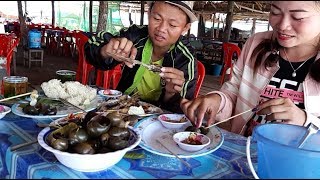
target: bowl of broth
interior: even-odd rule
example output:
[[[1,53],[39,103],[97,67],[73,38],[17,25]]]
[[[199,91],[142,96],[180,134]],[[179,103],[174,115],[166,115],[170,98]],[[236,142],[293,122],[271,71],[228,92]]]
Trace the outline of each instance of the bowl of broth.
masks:
[[[57,72],[56,70],[57,79],[61,80],[62,84],[63,83],[67,81],[75,81],[76,79],[76,73],[75,71],[67,70],[58,70]]]

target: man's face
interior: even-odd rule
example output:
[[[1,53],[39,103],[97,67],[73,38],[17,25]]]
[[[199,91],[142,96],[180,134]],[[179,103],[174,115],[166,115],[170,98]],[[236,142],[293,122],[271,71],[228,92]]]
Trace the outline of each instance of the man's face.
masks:
[[[164,2],[157,1],[154,4],[149,15],[149,22],[148,27],[149,35],[154,47],[165,48],[169,48],[173,44],[179,39],[180,35],[182,35],[188,31],[191,25],[189,22],[187,25],[187,16],[181,9],[177,7]]]

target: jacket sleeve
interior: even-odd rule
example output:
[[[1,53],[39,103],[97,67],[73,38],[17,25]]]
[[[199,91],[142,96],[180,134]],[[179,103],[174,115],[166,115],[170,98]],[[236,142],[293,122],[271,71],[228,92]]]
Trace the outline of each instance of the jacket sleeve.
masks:
[[[100,51],[103,46],[107,44],[110,40],[110,39],[114,37],[112,34],[104,31],[102,31],[97,34],[98,35],[91,35],[86,43],[85,42],[84,49],[86,60],[87,62],[92,65],[98,69],[105,70],[111,69],[113,67],[112,65],[113,61],[112,58],[110,58],[104,59],[101,55]]]
[[[221,91],[214,91],[210,93],[215,93],[219,94],[221,98],[221,102],[220,105],[216,119],[218,121],[227,118],[231,116],[234,110],[239,92],[239,90],[240,84],[242,80],[243,70],[245,62],[244,62],[247,58],[248,52],[252,44],[254,37],[255,36],[251,36],[246,42],[238,59],[234,65],[233,68],[231,79],[223,84],[220,90]]]
[[[105,59],[102,57],[100,52],[102,47],[108,43],[112,38],[115,38],[124,37],[130,40],[134,43],[139,40],[140,36],[146,28],[142,26],[133,25],[128,28],[125,28],[121,29],[117,35],[114,35],[106,31],[102,31],[98,33],[98,34],[94,36],[90,36],[88,40],[84,46],[84,49],[87,62],[97,68],[97,69],[106,70],[113,68],[114,66],[118,64],[118,62],[112,60],[114,59],[110,58]]]

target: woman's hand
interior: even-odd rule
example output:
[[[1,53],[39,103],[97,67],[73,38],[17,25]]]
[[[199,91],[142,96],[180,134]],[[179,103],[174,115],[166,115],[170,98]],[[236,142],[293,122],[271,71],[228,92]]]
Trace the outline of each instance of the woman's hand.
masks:
[[[135,57],[137,53],[137,49],[133,46],[133,42],[129,40],[126,38],[112,38],[109,42],[109,43],[102,47],[101,50],[101,55],[106,58],[110,57],[110,53],[113,54],[115,54],[115,56],[112,56],[112,58],[120,62],[124,62],[128,67],[132,68],[134,64],[133,63],[133,62],[126,61],[120,57],[123,57],[133,59],[135,59]]]
[[[275,98],[277,99],[272,99],[264,102],[258,105],[257,108],[258,109],[257,114],[260,115],[266,115],[265,120],[281,120],[285,121],[283,123],[298,125],[303,126],[306,120],[306,113],[294,104],[292,100],[288,98]]]
[[[169,67],[163,67],[162,66],[160,75],[166,82],[165,88],[166,90],[166,95],[165,99],[168,99],[177,93],[180,93],[183,87],[185,80],[184,76],[184,72],[175,68]]]
[[[221,99],[220,95],[213,93],[212,94],[208,94],[204,96],[199,96],[199,97],[195,99],[190,101],[186,99],[182,99],[180,106],[182,110],[186,116],[191,122],[192,124],[198,128],[200,128],[205,117],[207,120],[207,126],[208,126],[215,122],[215,118],[220,105]]]

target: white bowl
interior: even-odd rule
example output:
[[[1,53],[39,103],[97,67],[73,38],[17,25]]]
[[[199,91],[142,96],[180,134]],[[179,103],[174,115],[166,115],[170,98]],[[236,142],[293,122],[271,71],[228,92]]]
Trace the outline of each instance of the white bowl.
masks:
[[[209,137],[205,135],[199,133],[193,132],[179,132],[175,134],[174,133],[173,139],[178,145],[182,150],[193,152],[198,151],[202,149],[208,145],[209,145],[211,141]],[[196,135],[201,143],[201,145],[194,145],[181,142],[187,138],[192,134]]]
[[[158,116],[158,120],[162,123],[163,126],[169,129],[179,129],[184,126],[184,125],[188,123],[189,120],[184,116],[186,115],[182,114],[162,114]],[[179,122],[181,118],[186,118],[186,119],[187,120],[183,122]]]
[[[1,105],[0,106],[2,106],[3,107],[5,111],[0,113],[0,119],[1,119],[7,114],[10,112],[11,112],[11,108],[7,106]]]
[[[133,128],[129,126],[129,129],[133,135],[133,141],[131,145],[126,148],[112,152],[105,153],[101,154],[81,154],[65,152],[55,149],[48,145],[45,141],[46,136],[49,134],[50,128],[48,127],[44,129],[39,133],[37,138],[40,145],[45,149],[53,153],[60,163],[70,168],[78,171],[87,172],[94,172],[104,170],[114,165],[119,162],[128,151],[136,147],[141,141],[141,136]]]

